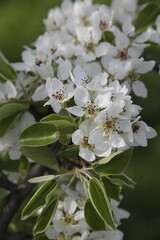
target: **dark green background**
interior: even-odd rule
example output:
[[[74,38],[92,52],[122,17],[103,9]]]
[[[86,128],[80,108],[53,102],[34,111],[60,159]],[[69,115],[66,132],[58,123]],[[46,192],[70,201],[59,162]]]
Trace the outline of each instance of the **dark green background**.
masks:
[[[149,141],[149,144],[147,148],[143,148],[139,147],[133,150],[134,152],[131,163],[126,172],[131,177],[138,183],[135,190],[124,188],[123,192],[124,196],[121,206],[128,210],[131,214],[130,219],[123,221],[122,228],[125,234],[125,240],[160,240],[160,141],[159,136],[154,139]],[[61,1],[55,0],[0,0],[0,48],[1,50],[11,62],[21,61],[21,54],[24,45],[28,45],[35,41],[39,34],[43,33],[44,27],[42,21],[47,15],[48,9]],[[160,126],[160,77],[155,72],[151,72],[142,77],[149,90],[149,94],[147,99],[142,99],[134,97],[134,103],[141,105],[143,107],[142,116],[143,120],[160,132],[159,128]]]

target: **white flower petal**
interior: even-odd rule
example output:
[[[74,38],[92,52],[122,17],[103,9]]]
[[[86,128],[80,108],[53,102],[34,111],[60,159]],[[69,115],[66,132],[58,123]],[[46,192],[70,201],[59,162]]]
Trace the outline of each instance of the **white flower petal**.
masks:
[[[12,82],[8,80],[5,84],[5,91],[8,99],[9,98],[15,98],[17,94],[17,91],[15,87]]]
[[[37,101],[45,99],[48,95],[47,93],[45,84],[43,84],[39,86],[35,91],[31,98],[35,101]]]
[[[83,137],[82,131],[80,129],[76,130],[74,133],[73,131],[72,138],[72,142],[76,145],[80,145],[82,141]]]
[[[15,160],[17,160],[21,157],[22,153],[18,150],[11,150],[10,149],[9,154],[10,159]]]
[[[133,67],[135,67],[137,72],[142,74],[146,73],[150,71],[154,68],[155,64],[155,61],[144,61],[140,62],[136,62],[138,63]]]
[[[88,143],[91,144],[96,144],[100,143],[103,137],[104,133],[104,128],[102,127],[98,127],[91,131],[90,135],[89,133]]]
[[[145,147],[147,146],[147,138],[145,133],[143,133],[145,132],[140,129],[138,131],[139,132],[134,133],[134,138],[136,142],[137,144],[138,142],[138,145]]]
[[[109,143],[110,143],[112,147],[117,148],[121,148],[125,146],[126,144],[122,136],[121,136],[116,132],[112,131],[109,136]]]
[[[84,69],[84,70],[88,76],[92,78],[96,76],[96,75],[101,73],[102,71],[102,69],[99,63],[95,62],[91,63],[89,63],[85,64]]]
[[[107,54],[108,50],[108,45],[104,42],[103,42],[99,44],[97,48],[96,46],[95,53],[98,58]]]
[[[151,28],[148,28],[147,30],[138,36],[136,38],[136,42],[139,43],[143,43],[149,40],[150,37],[152,33]]]
[[[78,87],[82,85],[88,78],[87,74],[85,72],[80,65],[78,65],[74,68],[73,72],[74,78],[74,82]]]
[[[84,87],[80,87],[76,89],[75,92],[74,99],[75,103],[79,106],[83,106],[87,104],[85,103],[90,103],[90,96],[88,91]]]
[[[104,91],[103,92],[101,91],[98,95],[95,100],[95,104],[98,105],[99,108],[104,108],[108,107],[110,103],[111,93],[112,92],[108,92]]]
[[[26,64],[24,63],[18,62],[20,63],[12,63],[11,66],[17,71],[25,71],[26,69]]]
[[[58,78],[61,80],[65,80],[69,78],[70,73],[72,66],[71,62],[69,60],[65,60],[65,61],[60,64],[59,63],[58,70]]]
[[[120,131],[126,132],[130,132],[131,130],[131,124],[130,120],[127,120],[123,121],[117,121],[115,125],[117,130]]]
[[[45,233],[46,236],[50,239],[55,239],[59,236],[58,235],[53,226],[49,226],[46,232]]]
[[[147,97],[148,91],[143,82],[138,80],[136,82],[135,80],[132,84],[132,88],[135,94],[135,95],[145,98]]]
[[[155,131],[156,130],[151,127],[149,127],[149,132],[146,133],[148,139],[149,139],[153,138],[157,136],[157,132]]]
[[[84,112],[82,108],[78,106],[72,106],[74,107],[66,108],[67,111],[76,116],[81,117],[84,115]]]
[[[75,211],[77,207],[77,205],[76,201],[68,197],[66,197],[64,201],[64,209],[65,213],[69,214],[73,214]]]
[[[127,36],[125,34],[121,33],[119,33],[118,35],[117,33],[116,40],[116,45],[118,49],[122,50],[127,48],[129,44],[129,40]]]
[[[80,157],[89,162],[93,162],[95,160],[95,156],[94,153],[87,148],[81,148],[79,154]]]
[[[61,104],[60,103],[56,103],[51,99],[49,106],[50,104],[53,109],[55,113],[59,113],[62,108]],[[47,105],[46,103],[45,105]],[[49,102],[49,101],[48,100],[48,102]]]

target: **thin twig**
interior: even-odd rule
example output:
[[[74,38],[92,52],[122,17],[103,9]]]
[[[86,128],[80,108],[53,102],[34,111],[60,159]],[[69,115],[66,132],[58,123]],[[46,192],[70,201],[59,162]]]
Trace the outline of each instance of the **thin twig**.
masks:
[[[14,193],[18,191],[18,185],[15,184],[7,179],[6,175],[1,171],[3,170],[0,170],[0,187],[4,188],[4,189],[8,190],[12,193]]]

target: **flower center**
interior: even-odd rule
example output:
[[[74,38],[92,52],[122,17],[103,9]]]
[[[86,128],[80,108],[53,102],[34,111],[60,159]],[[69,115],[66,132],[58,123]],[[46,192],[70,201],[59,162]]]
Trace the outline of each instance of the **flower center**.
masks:
[[[78,223],[74,220],[74,214],[64,214],[60,221],[66,225],[74,225]]]
[[[115,122],[116,124],[116,119],[106,119],[106,122],[99,125],[103,127],[104,127],[106,137],[107,136],[109,135],[111,131],[116,131]]]
[[[80,148],[87,148],[91,150],[92,150],[92,146],[88,143],[88,137],[86,136],[84,136],[82,142],[80,146]]]
[[[129,57],[127,49],[123,49],[123,50],[118,52],[117,58],[120,58],[122,61],[128,59]]]
[[[37,59],[35,61],[35,65],[40,66],[43,62],[41,60]]]
[[[86,42],[84,46],[86,53],[91,53],[89,52],[95,53],[95,48],[96,44],[92,42],[87,42],[87,44]]]
[[[53,94],[51,95],[57,100],[63,100],[64,98],[64,93],[65,93],[64,89],[59,89],[61,90],[57,91]]]
[[[91,24],[89,20],[84,16],[82,17],[81,18],[81,22],[82,26],[88,27],[92,25]]]
[[[99,28],[103,31],[104,30],[108,27],[107,23],[104,21],[100,20],[99,24]]]
[[[64,233],[60,233],[57,240],[71,240],[73,238],[67,237],[66,237]]]
[[[138,132],[140,127],[137,122],[135,123],[133,123],[132,126],[133,133],[137,133]]]
[[[93,104],[90,105],[86,107],[83,107],[83,109],[85,112],[85,114],[87,118],[92,117],[93,117],[93,118],[97,116],[97,114],[99,111],[99,109],[97,105]]]
[[[127,74],[128,75],[124,78],[130,82],[128,83],[131,83],[139,79],[141,75],[134,70],[132,70]]]
[[[83,84],[87,84],[91,82],[92,79],[88,77],[88,78],[85,77],[81,79],[81,80]]]

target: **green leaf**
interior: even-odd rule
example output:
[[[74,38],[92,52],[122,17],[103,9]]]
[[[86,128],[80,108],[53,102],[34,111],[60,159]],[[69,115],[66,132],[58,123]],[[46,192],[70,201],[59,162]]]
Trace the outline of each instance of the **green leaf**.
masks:
[[[104,32],[103,33],[102,38],[103,40],[108,42],[112,44],[112,45],[116,45],[114,44],[115,38],[114,34],[110,31],[106,31]]]
[[[112,183],[116,184],[120,184],[125,185],[129,187],[134,188],[134,184],[135,185],[137,184],[130,178],[124,174],[121,174],[117,175],[110,175],[108,176]]]
[[[66,158],[75,158],[78,154],[79,150],[79,146],[74,146],[72,147],[71,147],[67,149],[62,151],[62,150],[57,154],[59,155]]]
[[[157,46],[157,44],[152,44],[154,43],[150,42],[150,46],[146,47],[144,50],[143,55],[145,58],[145,60],[149,60],[151,59],[156,61],[157,65],[160,64],[160,56],[159,58],[160,54],[160,45]],[[145,75],[142,76],[145,78]]]
[[[95,178],[92,178],[89,183],[89,191],[90,199],[95,209],[100,216],[112,229],[116,230],[116,229],[115,225],[111,208],[108,197],[107,196],[100,182],[100,181]]]
[[[160,0],[139,0],[138,3],[139,4],[143,4],[148,3],[146,4],[150,3],[157,2]]]
[[[114,156],[108,163],[99,165],[93,165],[94,169],[99,175],[103,175],[118,174],[122,172],[127,166],[130,160],[132,154],[132,150],[131,148],[129,149],[124,151]]]
[[[21,113],[17,114],[16,112],[16,114],[6,118],[0,121],[0,138],[4,136],[12,127],[14,127],[21,115]]]
[[[64,116],[60,116],[56,114],[52,114],[48,116],[42,119],[41,118],[41,122],[53,124],[58,128],[60,133],[59,142],[63,145],[69,145],[71,140],[71,135],[75,129],[75,123],[72,122],[69,118]]]
[[[55,199],[47,205],[43,210],[39,217],[38,218],[35,226],[33,230],[33,232],[34,236],[41,233],[45,232],[47,229],[56,211],[58,203],[58,201],[59,200]]]
[[[48,145],[57,141],[59,137],[59,132],[57,128],[57,127],[52,124],[46,123],[35,123],[27,128],[23,131],[20,137],[20,144],[24,146],[26,146],[35,147]]]
[[[28,218],[33,215],[36,211],[43,207],[43,206],[49,202],[45,200],[48,200],[47,197],[50,193],[52,191],[56,188],[57,184],[58,183],[54,180],[50,180],[42,185],[36,192],[30,200],[25,207],[22,212],[22,216],[21,219],[24,220]]]
[[[87,223],[93,230],[98,231],[102,230],[106,230],[105,224],[104,222],[95,209],[92,204],[90,200],[91,199],[87,199],[85,203],[84,210],[85,219]]]
[[[6,153],[1,153],[0,156],[0,169],[1,169],[11,172],[18,172],[19,170],[20,161],[18,160],[15,161],[11,160],[10,159],[8,154]]]
[[[56,157],[54,155],[51,151],[47,146],[44,146],[40,147],[20,147],[19,149],[25,156],[30,158],[37,163],[41,163],[40,164],[52,169],[54,169],[58,171],[59,169]]]
[[[114,199],[118,201],[120,201],[120,193],[122,188],[121,185],[114,184],[106,177],[101,177],[102,183],[103,181],[104,188],[106,192],[108,197]]]
[[[74,123],[72,122],[71,121],[68,117],[60,116],[56,114],[50,114],[52,115],[48,115],[48,116],[41,119],[40,122],[49,123],[53,123],[56,127],[60,129],[62,128],[71,127],[69,126],[74,126]]]
[[[28,102],[19,100],[12,99],[8,102],[7,102],[0,104],[0,121],[11,116],[16,114],[17,113],[28,109],[29,105],[28,106]]]
[[[107,163],[117,155],[118,155],[124,151],[119,150],[121,151],[118,151],[111,154],[107,157],[103,158],[95,163],[91,165],[95,168],[99,166],[99,165]]]
[[[95,4],[98,4],[111,5],[111,2],[113,1],[109,0],[93,0],[94,5]]]
[[[156,3],[151,3],[146,6],[138,15],[137,19],[135,20],[134,24],[137,30],[138,29],[143,29],[154,23],[157,17],[160,13],[160,5],[155,2]]]
[[[9,80],[13,81],[16,80],[17,76],[16,72],[9,63],[8,61],[0,51],[0,81],[4,82],[5,81]]]
[[[33,227],[35,226],[37,218],[35,215],[34,217],[30,217],[30,218],[23,221],[19,220],[21,219],[19,218],[18,217],[19,223],[16,223],[17,226],[19,224],[22,229],[20,230],[24,230],[22,231],[26,232],[31,235],[33,231]]]
[[[38,183],[45,182],[51,180],[53,180],[55,177],[55,175],[45,175],[47,176],[42,176],[29,179],[28,182],[33,183]]]

